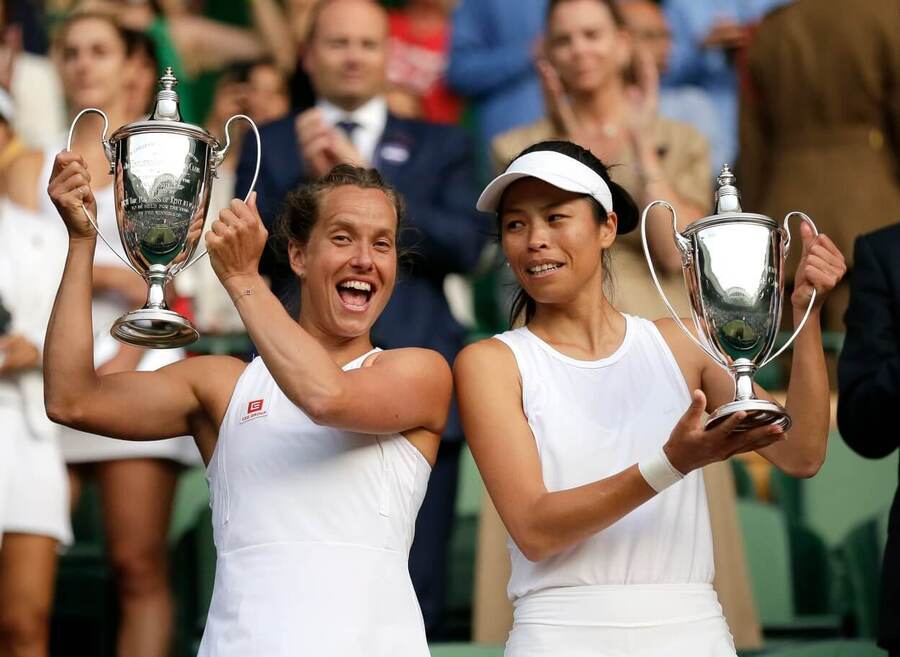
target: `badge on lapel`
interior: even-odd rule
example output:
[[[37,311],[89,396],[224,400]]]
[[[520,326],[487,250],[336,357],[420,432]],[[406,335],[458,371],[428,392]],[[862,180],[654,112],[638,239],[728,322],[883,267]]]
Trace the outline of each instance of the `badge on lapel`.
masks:
[[[392,141],[381,144],[377,158],[381,161],[393,164],[403,164],[410,158],[410,150],[408,146],[402,142]]]

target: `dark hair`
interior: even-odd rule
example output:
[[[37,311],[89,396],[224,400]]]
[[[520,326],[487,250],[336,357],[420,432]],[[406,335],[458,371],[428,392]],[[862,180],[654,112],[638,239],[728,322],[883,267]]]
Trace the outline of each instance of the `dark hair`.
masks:
[[[160,66],[156,45],[154,41],[147,33],[122,27],[122,31],[126,45],[126,52],[128,57],[133,57],[142,52],[152,63],[154,68],[158,70]]]
[[[610,179],[607,166],[590,151],[572,142],[556,140],[538,142],[523,150],[514,160],[524,155],[538,151],[553,151],[570,157],[590,168],[604,180],[610,189],[614,209],[621,225],[632,226],[637,225],[639,210],[635,201],[625,189]],[[536,310],[536,303],[523,288],[518,287],[513,297],[508,323],[512,326],[523,316],[525,325],[532,320]],[[607,249],[601,254],[604,273],[604,282],[609,294],[614,286],[610,255]],[[608,212],[594,197],[585,195],[591,206],[595,219],[600,226],[608,221]],[[500,219],[505,193],[498,205],[497,221],[498,231],[502,236],[502,223]]]
[[[617,27],[624,28],[626,24],[623,16],[615,0],[595,0],[600,4],[605,6],[610,12]],[[549,0],[545,17],[545,22],[548,22],[552,14],[558,6],[574,0]]]
[[[403,198],[395,188],[385,182],[376,169],[358,167],[348,164],[339,164],[320,179],[302,186],[288,194],[277,222],[273,237],[276,243],[278,253],[286,255],[289,243],[293,241],[306,245],[318,220],[322,199],[325,194],[339,187],[351,186],[363,189],[376,189],[382,191],[394,207],[397,219],[397,235],[399,236],[405,222],[405,203]],[[400,255],[398,246],[398,260]]]

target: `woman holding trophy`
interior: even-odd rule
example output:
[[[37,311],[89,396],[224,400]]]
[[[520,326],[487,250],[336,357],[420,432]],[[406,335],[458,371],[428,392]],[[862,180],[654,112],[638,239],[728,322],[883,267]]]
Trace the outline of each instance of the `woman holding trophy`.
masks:
[[[805,315],[814,289],[817,293],[809,323],[796,340],[786,409],[794,419],[789,441],[781,426],[764,422],[742,431],[751,414],[742,410],[705,429],[700,417],[734,398],[735,382],[721,367],[703,354],[671,319],[652,321],[618,312],[607,299],[608,251],[619,236],[637,227],[638,209],[627,192],[611,180],[604,164],[589,152],[571,142],[542,142],[525,150],[483,191],[478,208],[496,214],[503,251],[520,287],[511,318],[524,326],[466,347],[454,364],[457,393],[466,436],[486,485],[512,539],[509,593],[515,604],[515,623],[505,650],[508,657],[615,655],[725,657],[736,653],[714,589],[712,539],[701,467],[754,449],[789,475],[811,477],[824,460],[829,416],[828,385],[817,315],[823,299],[845,272],[843,259],[830,240],[807,229],[802,232],[803,254],[791,303],[796,324]]]
[[[232,299],[260,355],[249,365],[233,357],[205,356],[184,360],[153,372],[98,373],[92,361],[91,279],[96,237],[81,208],[95,209],[89,174],[81,157],[67,151],[58,155],[48,190],[70,232],[68,258],[46,342],[48,414],[58,422],[84,430],[136,441],[192,434],[207,465],[218,559],[214,592],[200,653],[203,657],[317,655],[428,656],[423,623],[408,573],[407,560],[415,522],[448,413],[452,383],[448,366],[438,353],[419,349],[377,350],[372,347],[369,331],[390,297],[398,270],[397,236],[403,214],[402,200],[374,171],[343,165],[289,197],[279,233],[302,292],[299,318],[289,316],[257,271],[267,236],[251,196],[248,205],[235,199],[214,224],[206,239],[213,268]]]

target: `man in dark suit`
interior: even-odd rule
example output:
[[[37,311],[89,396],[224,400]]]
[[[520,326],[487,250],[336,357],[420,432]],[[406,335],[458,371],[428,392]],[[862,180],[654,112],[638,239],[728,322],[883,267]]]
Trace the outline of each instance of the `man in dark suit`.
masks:
[[[894,454],[900,444],[900,428],[897,423],[896,407],[900,400],[900,255],[900,223],[856,239],[848,309],[845,318],[847,334],[838,365],[839,394],[837,418],[841,435],[851,448],[864,457],[881,458]],[[900,491],[891,507],[888,537],[883,564],[878,642],[893,657],[900,657],[900,523]]]
[[[341,162],[374,167],[405,196],[411,229],[401,236],[400,248],[412,251],[411,261],[404,266],[390,302],[372,331],[373,341],[382,348],[421,347],[436,349],[452,364],[465,339],[465,330],[452,316],[442,287],[447,274],[471,272],[476,266],[490,229],[475,210],[477,196],[473,152],[466,134],[459,129],[392,117],[384,99],[388,31],[387,12],[371,0],[327,0],[316,7],[303,65],[320,99],[314,109],[261,127],[263,158],[256,187],[260,214],[270,229],[287,193],[305,181],[321,176]],[[428,630],[437,628],[443,608],[445,570],[453,513],[462,429],[454,406],[446,428],[438,458],[418,520],[409,565]],[[259,268],[271,279],[273,290],[292,311],[300,292],[294,274],[269,248]],[[256,160],[256,146],[247,139],[238,168],[236,195],[242,196],[249,186]]]

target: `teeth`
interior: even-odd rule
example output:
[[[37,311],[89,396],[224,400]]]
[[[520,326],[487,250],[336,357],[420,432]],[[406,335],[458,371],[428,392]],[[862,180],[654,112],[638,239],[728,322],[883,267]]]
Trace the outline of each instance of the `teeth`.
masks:
[[[367,282],[354,280],[346,281],[339,284],[339,287],[343,288],[354,289],[367,292],[371,292],[371,284]]]
[[[559,264],[552,264],[548,263],[529,268],[526,270],[530,273],[535,274],[557,269],[562,266]]]

